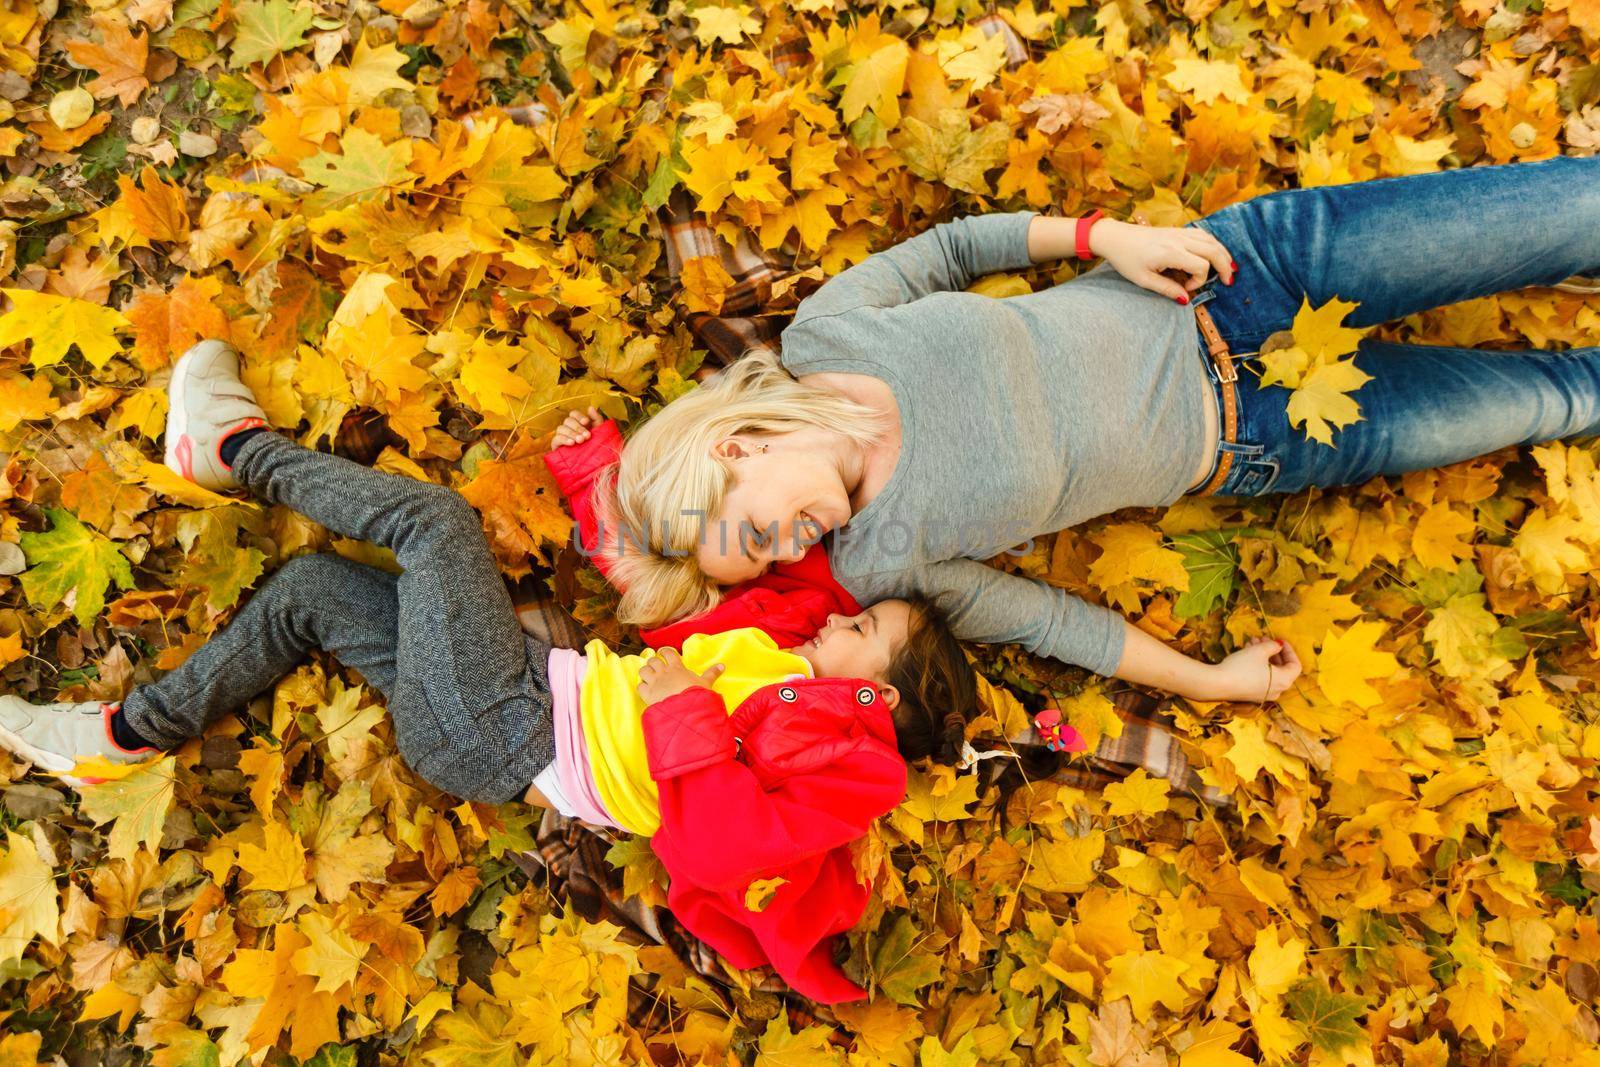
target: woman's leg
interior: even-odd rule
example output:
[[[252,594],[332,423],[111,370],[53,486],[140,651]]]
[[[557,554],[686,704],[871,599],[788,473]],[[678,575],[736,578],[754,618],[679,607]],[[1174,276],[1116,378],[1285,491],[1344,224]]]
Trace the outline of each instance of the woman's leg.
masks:
[[[1346,323],[1370,327],[1428,309],[1511,289],[1553,284],[1573,275],[1600,272],[1600,157],[1557,156],[1543,161],[1466,167],[1447,171],[1269,193],[1222,209],[1190,224],[1217,236],[1239,266],[1234,286],[1207,285],[1212,291],[1206,306],[1235,354],[1255,352],[1269,334],[1289,327],[1304,298],[1317,307],[1335,297],[1360,303]]]
[[[1446,465],[1509,446],[1600,433],[1600,346],[1562,351],[1492,351],[1442,346],[1403,344],[1366,339],[1358,347],[1353,363],[1373,378],[1351,394],[1362,410],[1359,421],[1333,431],[1334,448],[1308,439],[1302,428],[1290,425],[1286,411],[1289,391],[1279,385],[1259,389],[1260,367],[1254,359],[1240,363],[1241,421],[1239,436],[1243,448],[1219,493],[1240,496],[1364,482],[1372,477]]]

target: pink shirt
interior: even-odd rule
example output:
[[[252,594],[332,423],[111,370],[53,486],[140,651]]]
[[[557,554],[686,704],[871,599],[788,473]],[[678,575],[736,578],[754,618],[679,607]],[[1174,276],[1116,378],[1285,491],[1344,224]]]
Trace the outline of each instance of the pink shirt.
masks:
[[[552,647],[548,663],[556,753],[556,759],[534,779],[534,786],[547,797],[561,814],[595,825],[618,827],[606,810],[596,790],[585,736],[581,721],[580,692],[588,661],[579,651]]]

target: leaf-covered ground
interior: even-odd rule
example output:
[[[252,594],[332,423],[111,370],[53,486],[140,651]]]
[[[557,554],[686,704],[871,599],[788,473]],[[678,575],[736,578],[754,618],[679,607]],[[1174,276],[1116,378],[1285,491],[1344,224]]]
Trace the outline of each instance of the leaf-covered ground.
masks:
[[[8,0],[0,9],[0,452],[0,648],[4,690],[34,699],[111,699],[180,662],[287,556],[328,549],[388,567],[393,561],[285,511],[198,492],[158,464],[169,363],[198,337],[230,337],[275,425],[325,446],[381,414],[394,435],[378,466],[458,487],[477,505],[509,579],[555,583],[600,635],[621,639],[593,573],[551,579],[567,524],[537,457],[566,410],[593,404],[632,420],[688,388],[701,360],[682,313],[717,308],[728,279],[709,261],[690,263],[683,291],[666,278],[655,210],[680,186],[718,221],[827,274],[953,213],[1052,207],[1174,224],[1268,191],[1600,148],[1600,4],[1594,0],[1021,2],[999,9],[1029,53],[1012,64],[976,2],[496,4],[487,0]],[[1594,1064],[1600,979],[1596,561],[1600,556],[1600,450],[1579,442],[1524,450],[1352,489],[1121,514],[1048,540],[1012,566],[1115,605],[1188,652],[1215,657],[1263,632],[1292,641],[1309,670],[1278,707],[1176,704],[1188,754],[1236,803],[1208,808],[1142,774],[1095,794],[1034,780],[1002,793],[975,775],[915,769],[910,795],[860,852],[882,891],[850,940],[848,968],[877,992],[825,1023],[790,1015],[772,996],[722,996],[659,949],[637,949],[573,918],[507,859],[528,845],[537,810],[452,805],[401,765],[377,694],[324,657],[155,765],[76,795],[0,756],[0,1063],[317,1064],[1072,1064],[1213,1067],[1250,1063]],[[1380,332],[1401,338],[1486,346],[1600,344],[1596,298],[1532,289],[1435,311]],[[1090,738],[1117,725],[1103,690],[1081,674],[1004,649],[982,649],[990,739],[1013,735],[1051,693]],[[1284,380],[1305,386],[1306,432],[1333,435],[1359,413],[1359,381],[1330,369],[1347,348],[1311,308],[1277,359]],[[628,984],[650,987],[669,1022],[645,1032],[627,1024]],[[804,39],[810,57],[774,65],[776,44]],[[1070,278],[1068,263],[988,290]],[[638,891],[660,897],[648,863],[633,864]]]

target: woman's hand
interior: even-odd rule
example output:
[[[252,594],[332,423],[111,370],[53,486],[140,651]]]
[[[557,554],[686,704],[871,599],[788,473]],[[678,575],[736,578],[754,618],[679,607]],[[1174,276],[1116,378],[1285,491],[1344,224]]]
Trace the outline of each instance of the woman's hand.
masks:
[[[1177,300],[1204,283],[1213,267],[1226,284],[1232,285],[1235,272],[1231,255],[1216,237],[1196,227],[1154,227],[1101,218],[1091,225],[1088,239],[1091,252],[1105,259],[1125,278],[1143,287]],[[1180,282],[1161,273],[1169,270],[1188,275],[1188,280]]]
[[[1247,702],[1265,702],[1277,699],[1301,674],[1302,666],[1292,645],[1285,641],[1263,637],[1236,651],[1214,666],[1208,699]]]
[[[551,445],[551,449],[572,445],[587,440],[590,436],[592,427],[602,421],[601,413],[594,407],[590,407],[586,413],[575,411],[571,412],[555,432]]]
[[[648,706],[697,686],[709,689],[726,668],[722,663],[713,664],[702,674],[695,674],[684,665],[681,655],[676,649],[666,648],[659,651],[658,655],[647,660],[641,668],[638,692]]]

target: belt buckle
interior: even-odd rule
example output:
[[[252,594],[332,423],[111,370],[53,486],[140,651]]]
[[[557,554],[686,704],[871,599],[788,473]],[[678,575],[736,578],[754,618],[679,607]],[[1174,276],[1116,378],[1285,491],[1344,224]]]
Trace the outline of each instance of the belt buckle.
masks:
[[[1217,367],[1220,381],[1230,384],[1237,382],[1238,378],[1237,371],[1231,358],[1226,360],[1213,356],[1213,361]]]

